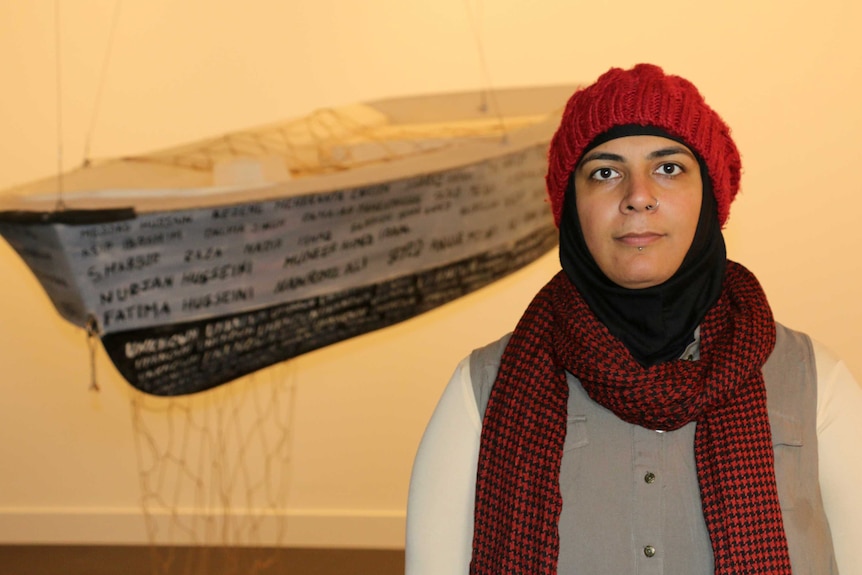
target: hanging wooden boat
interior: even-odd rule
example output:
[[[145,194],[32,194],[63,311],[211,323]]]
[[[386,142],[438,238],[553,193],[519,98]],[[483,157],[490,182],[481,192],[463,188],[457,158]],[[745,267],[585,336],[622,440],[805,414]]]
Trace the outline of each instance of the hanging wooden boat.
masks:
[[[180,395],[204,390],[291,357],[413,317],[479,288],[527,264],[556,245],[556,233],[545,202],[544,181],[547,145],[572,86],[495,91],[493,114],[487,111],[478,92],[386,100],[318,112],[300,120],[236,133],[145,155],[97,162],[65,174],[4,192],[0,198],[0,233],[23,258],[63,318],[98,335],[115,366],[131,385],[151,395]]]

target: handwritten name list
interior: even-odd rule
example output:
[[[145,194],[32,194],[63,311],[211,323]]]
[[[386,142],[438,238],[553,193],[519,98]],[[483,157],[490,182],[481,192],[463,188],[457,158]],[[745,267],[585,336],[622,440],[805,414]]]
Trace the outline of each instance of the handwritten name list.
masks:
[[[62,315],[80,326],[94,321],[113,362],[128,381],[145,392],[161,395],[187,394],[218,385],[290,357],[401,321],[469,293],[525,265],[555,245],[556,233],[544,200],[545,146],[536,146],[471,166],[363,187],[244,204],[138,215],[132,218],[89,224],[48,223],[24,225],[9,218],[0,220],[0,231],[26,261]]]

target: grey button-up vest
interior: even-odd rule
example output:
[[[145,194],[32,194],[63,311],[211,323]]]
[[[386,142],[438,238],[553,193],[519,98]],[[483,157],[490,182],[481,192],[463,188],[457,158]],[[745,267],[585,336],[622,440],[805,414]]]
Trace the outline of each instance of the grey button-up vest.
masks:
[[[560,535],[559,574],[656,574],[693,575],[714,573],[712,550],[702,512],[693,451],[695,422],[673,432],[661,433],[626,423],[588,397],[578,380],[569,373],[568,425],[560,476],[563,509],[559,523]],[[816,426],[817,391],[815,358],[809,337],[779,325],[775,349],[763,369],[767,390],[767,402],[775,452],[775,467],[779,496],[794,575],[818,575],[837,574],[829,528],[820,495]],[[473,352],[470,358],[471,377],[480,413],[484,412],[499,365],[499,360],[510,336]]]

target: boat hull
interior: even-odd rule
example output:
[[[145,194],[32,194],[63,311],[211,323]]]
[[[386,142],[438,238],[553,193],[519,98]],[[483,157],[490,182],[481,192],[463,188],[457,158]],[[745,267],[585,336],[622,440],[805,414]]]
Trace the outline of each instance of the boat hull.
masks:
[[[292,357],[408,319],[482,287],[526,265],[556,245],[556,230],[545,201],[546,141],[533,138],[524,144],[496,143],[496,152],[464,165],[317,193],[289,195],[272,186],[269,199],[184,209],[138,213],[134,208],[48,212],[7,211],[0,216],[0,232],[30,267],[62,317],[99,335],[113,363],[131,386],[153,395],[181,395],[203,391]]]

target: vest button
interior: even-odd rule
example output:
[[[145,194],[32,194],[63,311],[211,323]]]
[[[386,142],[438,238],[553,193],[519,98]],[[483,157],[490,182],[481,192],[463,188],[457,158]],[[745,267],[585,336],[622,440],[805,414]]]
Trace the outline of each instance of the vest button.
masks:
[[[656,549],[652,546],[648,545],[644,547],[644,553],[646,557],[650,558],[654,557],[656,553]]]
[[[653,484],[654,483],[656,479],[656,475],[652,472],[647,472],[644,477],[644,479],[645,483],[649,484]]]

